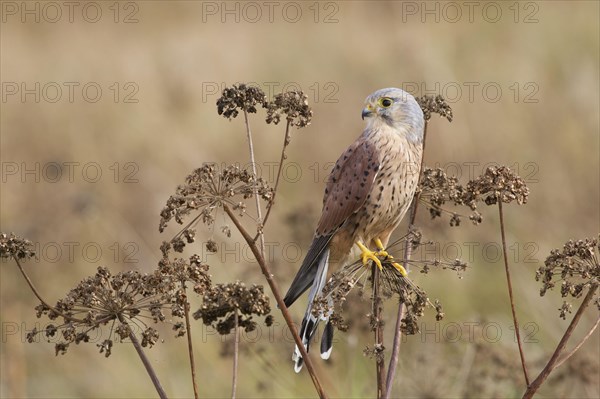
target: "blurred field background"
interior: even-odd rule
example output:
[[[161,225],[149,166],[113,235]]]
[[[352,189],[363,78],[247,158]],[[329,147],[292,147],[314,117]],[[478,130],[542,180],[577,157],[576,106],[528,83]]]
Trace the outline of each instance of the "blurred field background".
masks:
[[[59,21],[43,2],[3,2],[0,36],[2,94],[0,130],[2,166],[1,231],[13,231],[37,243],[41,258],[26,265],[39,289],[52,303],[102,264],[114,271],[136,269],[149,272],[157,266],[160,242],[177,232],[173,225],[164,236],[158,233],[159,212],[169,196],[190,171],[207,161],[248,163],[242,119],[230,122],[217,115],[215,104],[221,87],[237,82],[257,82],[266,92],[299,86],[308,94],[315,116],[309,128],[293,132],[286,171],[266,235],[275,274],[282,290],[287,289],[309,242],[318,216],[328,167],[362,130],[361,111],[364,98],[376,89],[391,86],[410,88],[416,95],[441,93],[448,97],[456,118],[450,124],[434,115],[428,133],[426,164],[460,174],[463,184],[491,162],[514,167],[531,189],[528,205],[505,207],[519,322],[527,328],[526,354],[531,374],[537,375],[569,323],[557,317],[563,299],[555,291],[540,299],[535,273],[551,249],[561,247],[566,240],[597,236],[600,224],[599,163],[599,2],[592,1],[494,2],[502,13],[498,22],[487,22],[494,12],[486,2],[477,2],[471,22],[465,4],[452,3],[463,11],[459,19],[445,2],[296,2],[302,15],[294,24],[296,6],[277,1],[270,21],[267,7],[260,1],[261,18],[243,2],[140,1],[135,3],[77,2],[72,23],[64,5]],[[452,229],[446,219],[431,221],[422,207],[418,219],[425,238],[439,243],[433,251],[417,255],[453,260],[458,255],[470,265],[462,280],[447,270],[412,277],[445,307],[446,319],[436,324],[433,311],[423,317],[424,334],[410,337],[403,343],[395,394],[399,397],[520,397],[523,386],[499,247],[499,227],[496,208],[482,209],[484,223],[477,227],[467,223]],[[107,360],[92,343],[71,347],[65,356],[55,357],[53,344],[27,344],[23,336],[39,322],[32,307],[38,304],[12,262],[1,264],[1,397],[152,397],[156,394],[131,344],[117,345]],[[239,397],[315,397],[308,373],[294,374],[290,360],[293,344],[283,333],[285,322],[275,308],[276,326],[242,338]],[[338,334],[330,362],[317,361],[327,391],[334,397],[372,397],[375,391],[374,362],[362,353],[373,337],[357,329],[347,334]],[[584,347],[545,384],[538,397],[599,398],[600,337],[597,331]],[[230,393],[231,360],[229,345],[213,332],[196,323],[194,332],[201,396],[226,398]],[[202,242],[213,236],[219,243],[221,252],[207,256],[214,282],[245,281],[266,284],[237,236],[228,240],[199,226],[198,242],[186,250],[204,253]],[[164,342],[147,351],[168,394],[175,398],[192,396],[185,340],[175,339],[167,327],[161,329]],[[278,160],[283,128],[264,125],[261,112],[251,119],[259,165],[268,179],[269,165]],[[574,343],[596,322],[597,310],[588,310],[573,338]],[[386,302],[386,342],[390,348],[396,301]],[[81,88],[91,82],[103,90],[97,103],[85,99]],[[85,7],[100,7],[103,16],[94,24],[81,17]],[[40,82],[40,100],[20,92],[23,81],[30,89]],[[22,4],[41,11],[39,23],[29,14],[22,23]],[[304,299],[291,309],[299,322],[305,306]],[[52,81],[62,88],[62,97],[55,103],[53,89]],[[77,82],[72,103],[65,82]],[[73,162],[73,179],[68,176],[68,162]],[[439,9],[439,17],[424,12]]]

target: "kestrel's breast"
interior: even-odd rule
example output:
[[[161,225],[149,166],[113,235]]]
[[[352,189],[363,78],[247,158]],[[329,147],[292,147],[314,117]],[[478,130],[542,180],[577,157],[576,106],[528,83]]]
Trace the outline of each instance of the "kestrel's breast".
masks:
[[[361,208],[347,220],[346,224],[342,227],[352,238],[353,242],[360,240],[368,244],[372,239],[379,238],[383,234],[390,234],[400,222],[411,203],[418,181],[422,152],[421,144],[410,142],[398,134],[378,135],[372,139],[378,151],[380,160],[380,167],[371,190]]]

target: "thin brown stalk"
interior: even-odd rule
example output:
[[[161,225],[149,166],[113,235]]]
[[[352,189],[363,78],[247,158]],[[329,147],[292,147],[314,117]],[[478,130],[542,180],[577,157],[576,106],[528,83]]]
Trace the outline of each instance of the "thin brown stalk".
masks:
[[[32,281],[27,274],[16,256],[13,256],[13,260],[14,259],[21,273],[25,279],[33,293],[42,304],[51,310],[63,316],[61,313],[56,310],[45,301],[37,290]],[[81,320],[75,319],[65,315],[68,320],[73,321],[82,322]]]
[[[43,299],[41,295],[38,291],[30,278],[22,266],[20,262],[16,256],[13,257],[21,273],[25,279],[30,288],[38,300],[47,308],[58,315],[69,321],[79,323],[87,323],[85,320],[79,319],[65,314],[59,311],[50,305]],[[114,317],[110,316],[96,321],[95,325],[99,325],[103,323],[112,319]]]
[[[184,306],[186,326],[186,331],[188,347],[188,351],[190,363],[192,383],[193,387],[194,394],[194,398],[197,399],[199,398],[199,394],[196,379],[196,372],[194,356],[192,339],[190,317],[189,318],[190,310],[190,305],[187,299],[186,288],[185,283],[182,283],[182,287],[185,295],[186,295],[185,306]]]
[[[228,206],[224,204],[224,209],[250,248],[265,277],[280,310],[289,329],[293,336],[294,340],[300,351],[308,372],[320,398],[328,397],[322,387],[311,359],[308,355],[288,310],[284,303],[277,284],[273,279],[273,275],[254,239],[253,239],[242,225],[232,210]]]
[[[518,321],[515,308],[514,299],[508,261],[504,222],[502,203],[502,199],[498,198],[498,205],[500,224],[503,254],[509,296],[512,314],[521,363],[526,384],[526,386],[529,386],[530,382],[526,365],[520,332]]]
[[[255,158],[253,142],[248,116],[246,109],[244,109],[244,117],[246,129],[248,145],[249,147],[250,160],[252,167],[252,171],[255,177],[257,176],[257,172]],[[262,225],[263,227],[262,212],[260,203],[260,199],[257,193],[257,187],[255,182],[254,192],[254,196],[256,205],[258,225],[261,226],[258,235],[260,246],[261,253],[264,255],[265,251],[265,245],[264,234],[262,234]]]
[[[234,313],[234,346],[233,365],[232,388],[232,393],[231,395],[232,399],[235,399],[236,395],[238,375],[238,368],[239,346],[239,330],[238,325],[239,327],[238,313],[237,308]]]
[[[263,229],[264,223],[260,206],[260,200],[255,190],[255,195],[259,228],[257,236],[260,243],[260,249],[256,244],[256,238],[251,237],[228,206],[224,204],[224,209],[242,235],[252,251],[267,281],[288,326],[300,351],[312,380],[321,399],[327,397],[321,385],[311,360],[308,355],[300,338],[288,310],[284,303],[276,283],[273,279],[273,275],[270,270],[264,258],[265,248]],[[247,113],[244,108],[245,122],[251,161],[254,175],[256,176],[256,168],[252,136]],[[280,176],[283,162],[285,158],[285,148],[289,141],[289,121],[286,127],[286,134],[278,174],[276,185],[277,187]]]
[[[386,384],[385,369],[384,345],[382,316],[382,301],[380,295],[380,273],[379,268],[375,265],[373,265],[372,274],[372,288],[373,292],[372,313],[372,322],[374,326],[375,345],[374,346],[376,365],[377,391],[377,397],[378,399],[382,398],[386,391],[385,384]]]
[[[265,225],[268,219],[274,204],[275,197],[277,193],[284,162],[287,157],[286,154],[286,149],[290,142],[290,132],[289,134],[290,123],[291,122],[287,121],[285,134],[284,141],[282,148],[281,155],[276,178],[273,191],[273,196],[269,205],[268,205],[267,209],[261,228]],[[258,237],[258,233],[255,239],[255,241]]]
[[[567,360],[576,352],[580,349],[583,344],[589,339],[596,329],[600,323],[600,315],[590,330],[580,341],[571,351],[562,357],[560,361],[558,361],[554,367],[555,369],[559,367]]]
[[[145,354],[139,342],[132,329],[130,327],[129,337],[139,356],[147,372],[150,377],[155,388],[158,394],[161,399],[166,399],[167,395],[162,387],[158,378],[149,360]],[[118,318],[122,324],[128,325],[123,315],[119,314]]]
[[[401,323],[404,312],[404,303],[399,302],[397,313],[392,351],[389,362],[386,382],[385,399],[390,398],[394,378],[395,378],[399,357],[402,333],[401,330]],[[408,272],[409,266],[409,262],[412,256],[412,246],[409,239],[415,223],[420,194],[418,190],[414,195],[410,209],[409,222],[407,230],[407,237],[404,250],[404,267]],[[428,126],[428,121],[425,121],[424,129],[422,154],[418,181],[420,182],[424,164],[427,132]]]
[[[587,334],[583,337],[579,343],[558,361],[554,367],[555,369],[559,367],[578,351],[585,343],[592,335],[600,323],[600,316],[598,316],[598,318],[595,323]]]
[[[588,292],[576,313],[549,361],[537,377],[528,387],[522,398],[525,399],[531,399],[533,396],[552,371],[560,364],[558,360],[561,353],[565,347],[568,341],[581,318],[585,309],[593,299],[598,288],[597,283],[596,285],[591,286]]]

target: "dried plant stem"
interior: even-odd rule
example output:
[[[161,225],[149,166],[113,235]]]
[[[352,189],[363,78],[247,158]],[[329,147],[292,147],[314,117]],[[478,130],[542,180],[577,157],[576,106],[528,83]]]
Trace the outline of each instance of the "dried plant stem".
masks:
[[[186,296],[184,309],[185,313],[186,331],[188,347],[188,351],[190,363],[191,373],[194,395],[195,399],[199,399],[199,394],[196,379],[196,373],[194,356],[192,339],[191,330],[191,326],[189,314],[190,314],[190,305],[187,299],[186,289],[185,282],[183,282],[182,287],[183,291]]]
[[[132,329],[130,327],[129,337],[139,356],[145,368],[151,379],[158,394],[161,399],[166,399],[167,396],[161,385],[159,380],[149,360],[146,356],[139,342]],[[119,321],[123,324],[128,325],[123,315],[119,314],[118,317]]]
[[[33,283],[24,269],[16,256],[13,256],[13,260],[14,259],[21,273],[25,279],[33,293],[42,304],[51,310],[71,321],[82,322],[82,320],[72,318],[68,316],[64,315],[56,310],[45,301],[37,290]]]
[[[521,363],[526,384],[526,386],[529,386],[530,382],[527,370],[526,363],[522,346],[522,343],[518,321],[515,308],[514,299],[508,261],[506,241],[502,203],[502,199],[498,198],[498,205],[500,224],[503,254],[504,263],[507,281],[508,290],[512,314]]]
[[[265,254],[265,244],[264,235],[262,232],[263,221],[262,218],[262,212],[260,203],[260,199],[257,192],[256,181],[255,186],[254,196],[256,205],[257,213],[257,217],[259,228],[258,238],[259,238],[261,254]],[[252,135],[249,123],[248,114],[245,108],[244,111],[244,117],[246,129],[248,145],[249,147],[250,160],[252,167],[252,171],[255,177],[257,176],[257,172],[255,158],[253,142]]]
[[[264,223],[261,210],[259,197],[255,189],[255,196],[257,211],[259,230],[257,235],[260,243],[260,249],[256,244],[256,238],[251,237],[228,206],[224,204],[224,209],[238,229],[251,249],[268,283],[287,324],[291,332],[304,360],[307,369],[312,379],[320,398],[325,398],[327,397],[321,385],[311,360],[308,355],[300,338],[288,310],[284,303],[276,283],[273,279],[273,275],[270,270],[264,258],[265,250],[265,246],[263,230]],[[254,175],[256,176],[256,168],[252,136],[248,118],[247,112],[244,108],[244,116],[249,148],[250,156]],[[278,184],[285,155],[285,148],[289,141],[289,121],[286,127],[286,134],[279,167],[276,185]]]
[[[405,307],[403,302],[399,302],[396,320],[392,351],[389,362],[386,382],[385,399],[390,398],[393,382],[396,372],[399,359],[402,332],[401,331],[401,323],[403,316]],[[408,271],[409,266],[408,264],[412,256],[412,246],[410,243],[411,234],[414,227],[419,201],[420,193],[418,191],[414,194],[410,209],[409,222],[407,230],[407,237],[404,250],[404,268]],[[420,182],[424,164],[424,159],[426,144],[428,121],[425,121],[423,139],[422,157],[419,172],[419,177],[418,181]]]
[[[13,257],[21,273],[25,279],[30,288],[38,300],[47,308],[58,315],[69,321],[79,323],[86,323],[86,321],[64,314],[48,304],[42,297],[38,291],[30,278],[22,266],[19,260],[15,255]],[[112,319],[112,316],[110,316],[96,321],[96,326]]]
[[[377,389],[377,397],[378,399],[382,398],[386,391],[385,384],[386,386],[384,347],[382,313],[382,301],[380,295],[380,273],[379,268],[375,265],[372,266],[372,288],[373,292],[372,315],[372,324],[374,324],[375,346],[374,346],[376,365]]]
[[[233,365],[232,388],[232,393],[231,395],[232,399],[235,399],[236,395],[238,374],[238,369],[239,347],[239,326],[238,313],[237,308],[234,313],[234,346]]]
[[[554,367],[555,369],[559,367],[567,360],[576,352],[580,349],[583,344],[589,339],[596,329],[600,323],[600,315],[590,330],[573,349],[568,353],[561,358],[561,360],[556,363]]]
[[[152,366],[145,354],[140,344],[132,330],[130,330],[129,336],[153,383],[161,399],[166,399],[167,395],[164,391]],[[84,323],[84,321],[63,314],[48,304],[41,296],[34,285],[17,258],[13,256],[14,259],[18,267],[33,293],[41,303],[49,309],[67,320],[80,323]],[[120,322],[126,325],[128,325],[124,317],[120,313],[117,316]],[[110,319],[98,320],[98,324],[100,324]]]
[[[596,284],[591,286],[588,292],[559,343],[549,361],[537,377],[528,387],[522,398],[527,399],[534,397],[533,396],[552,371],[559,365],[558,358],[565,347],[568,341],[581,318],[585,309],[593,299],[599,286]]]
[[[274,202],[281,176],[284,162],[287,157],[286,154],[286,149],[290,142],[290,135],[289,131],[290,125],[290,121],[287,121],[285,133],[284,142],[282,148],[281,156],[279,164],[276,178],[273,191],[273,196],[269,205],[268,205],[266,213],[261,227],[265,225],[268,219],[274,204]],[[257,239],[258,237],[254,238]]]
[[[405,310],[405,306],[403,302],[399,302],[398,308],[395,329],[396,332],[394,336],[393,344],[392,353],[390,357],[389,365],[386,382],[386,390],[384,398],[390,398],[393,382],[395,375],[399,358],[399,353],[401,341],[402,334],[400,329],[401,327],[401,322]],[[410,259],[410,257],[405,257],[405,259]]]
[[[271,290],[288,327],[293,336],[294,340],[300,351],[305,364],[320,398],[325,398],[327,397],[322,387],[311,359],[308,355],[288,310],[284,303],[279,289],[267,264],[254,239],[248,233],[242,225],[232,210],[228,206],[224,204],[224,209],[252,251]]]

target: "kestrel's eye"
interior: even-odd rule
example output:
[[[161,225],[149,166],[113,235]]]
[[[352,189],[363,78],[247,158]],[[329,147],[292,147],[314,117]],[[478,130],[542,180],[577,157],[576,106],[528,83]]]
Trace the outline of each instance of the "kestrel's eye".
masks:
[[[392,99],[387,97],[380,98],[378,102],[381,107],[385,108],[389,107],[393,104],[393,100]]]

